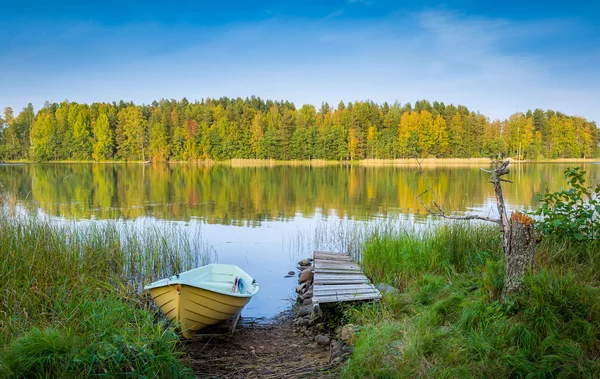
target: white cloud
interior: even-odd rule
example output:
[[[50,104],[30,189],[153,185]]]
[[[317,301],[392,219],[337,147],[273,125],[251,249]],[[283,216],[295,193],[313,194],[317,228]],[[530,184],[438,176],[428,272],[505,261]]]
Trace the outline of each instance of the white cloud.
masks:
[[[118,51],[101,59],[98,52],[105,46],[113,46],[111,41],[92,41],[90,54],[98,55],[99,63],[79,66],[37,78],[35,72],[26,72],[34,78],[23,85],[11,81],[11,68],[2,67],[15,91],[0,94],[0,105],[11,104],[17,108],[29,101],[60,100],[67,97],[76,101],[109,101],[123,99],[147,103],[163,97],[198,99],[206,97],[259,95],[264,98],[292,100],[298,104],[360,100],[412,102],[422,98],[466,105],[493,118],[504,118],[515,112],[537,107],[550,108],[599,120],[597,83],[600,76],[584,57],[598,55],[594,52],[557,59],[544,55],[544,49],[528,49],[520,47],[523,41],[534,47],[537,40],[547,39],[572,21],[556,20],[529,22],[474,17],[448,11],[431,10],[420,13],[394,14],[379,20],[356,20],[335,16],[315,21],[300,20],[278,16],[262,22],[242,23],[216,28],[181,27],[174,31],[154,25],[141,46],[121,44]],[[111,38],[126,38],[144,28],[134,25],[122,30],[112,31]],[[169,40],[185,37],[185,43],[169,45]],[[127,59],[116,59],[121,52]],[[575,79],[586,75],[587,81]],[[569,70],[576,63],[578,70]],[[132,49],[140,54],[128,53]],[[96,34],[105,35],[100,29]]]

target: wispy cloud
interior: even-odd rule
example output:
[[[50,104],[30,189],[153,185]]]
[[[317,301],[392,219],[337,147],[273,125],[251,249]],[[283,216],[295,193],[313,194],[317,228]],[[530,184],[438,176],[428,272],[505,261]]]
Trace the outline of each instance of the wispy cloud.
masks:
[[[297,18],[278,14],[261,21],[248,21],[208,27],[192,25],[166,26],[158,24],[139,23],[117,26],[83,24],[62,30],[49,31],[42,44],[24,43],[31,38],[23,36],[12,44],[11,52],[0,57],[1,82],[12,90],[0,92],[0,105],[21,106],[32,100],[40,106],[44,100],[109,101],[121,99],[147,103],[160,97],[189,98],[256,95],[267,98],[291,100],[298,103],[312,103],[362,100],[405,102],[423,98],[464,104],[494,118],[507,117],[510,113],[536,107],[557,109],[600,120],[600,113],[593,104],[599,102],[597,86],[600,75],[588,57],[598,56],[597,49],[584,52],[570,51],[568,58],[556,53],[557,46],[548,42],[576,24],[570,19],[523,21],[479,16],[439,9],[416,12],[393,13],[376,19],[349,17],[341,9],[313,19]]]

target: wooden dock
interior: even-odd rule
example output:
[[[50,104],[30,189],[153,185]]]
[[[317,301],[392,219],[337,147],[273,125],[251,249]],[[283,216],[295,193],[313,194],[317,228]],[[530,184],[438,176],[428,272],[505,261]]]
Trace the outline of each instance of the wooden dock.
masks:
[[[376,300],[381,298],[381,294],[377,289],[363,273],[359,265],[347,254],[339,252],[333,252],[315,251],[313,265],[314,265],[313,294],[312,300],[313,306],[318,306],[318,304],[362,300]]]

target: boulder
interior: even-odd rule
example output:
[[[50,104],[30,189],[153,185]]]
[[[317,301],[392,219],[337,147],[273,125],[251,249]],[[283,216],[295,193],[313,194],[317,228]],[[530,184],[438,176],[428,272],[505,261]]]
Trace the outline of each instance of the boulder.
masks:
[[[296,292],[299,293],[306,287],[306,283],[302,283],[296,287]]]
[[[310,305],[306,305],[308,306],[301,306],[298,310],[298,314],[297,312],[298,317],[301,317],[310,315],[312,312],[312,306]]]
[[[301,317],[296,320],[296,325],[302,327],[306,327],[311,325],[311,320],[309,316],[303,316],[305,317]]]
[[[341,332],[341,336],[340,337],[342,341],[349,345],[353,345],[354,336],[358,330],[357,326],[353,324],[347,324],[342,327]]]
[[[311,266],[311,262],[310,261],[306,259],[302,259],[302,260],[298,262],[298,265],[302,267],[303,266]]]
[[[315,341],[320,345],[324,346],[328,346],[330,342],[330,338],[328,335],[320,334],[315,337]]]
[[[333,340],[331,346],[331,353],[330,360],[332,360],[336,358],[341,357],[344,353],[342,349],[343,343],[337,340]]]
[[[306,299],[312,298],[313,296],[313,290],[311,289],[309,290],[308,290],[304,293],[303,297]]]
[[[307,306],[312,305],[312,299],[310,298],[304,298],[302,302],[302,306]]]
[[[312,268],[310,268],[303,270],[300,274],[298,281],[301,284],[307,282],[311,282],[313,278],[313,272]]]

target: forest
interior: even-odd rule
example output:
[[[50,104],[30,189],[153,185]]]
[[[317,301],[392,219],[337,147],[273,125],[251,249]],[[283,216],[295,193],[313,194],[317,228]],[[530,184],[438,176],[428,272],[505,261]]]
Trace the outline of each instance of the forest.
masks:
[[[413,104],[387,103],[379,104],[369,101],[340,103],[335,108],[323,102],[319,109],[307,104],[298,109],[292,102],[264,100],[257,97],[232,99],[224,97],[192,102],[186,100],[163,100],[147,105],[136,105],[132,102],[79,104],[74,102],[47,103],[36,114],[31,103],[17,115],[7,106],[0,121],[0,161],[22,160],[43,161],[67,160],[78,161],[181,161],[247,159],[302,160],[318,159],[333,160],[391,159],[420,157],[455,158],[484,157],[508,157],[531,160],[541,159],[600,157],[600,135],[596,123],[577,116],[569,116],[557,111],[537,109],[514,113],[507,120],[493,120],[464,106],[446,105],[442,102],[421,100]]]

